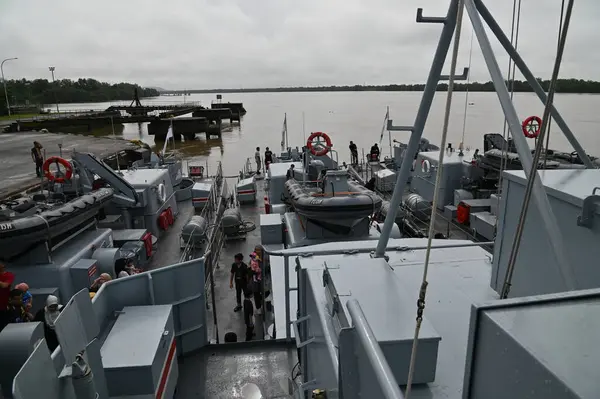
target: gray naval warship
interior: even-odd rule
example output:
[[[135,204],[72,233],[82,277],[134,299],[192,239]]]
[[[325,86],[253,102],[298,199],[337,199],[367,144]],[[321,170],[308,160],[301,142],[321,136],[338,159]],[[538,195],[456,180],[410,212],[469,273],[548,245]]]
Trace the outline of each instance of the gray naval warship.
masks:
[[[359,187],[318,142],[309,145],[312,155],[291,148],[272,163],[262,179],[245,166],[231,191],[219,165],[211,175],[202,165],[188,165],[185,178],[181,161],[175,158],[136,163],[125,170],[116,170],[89,154],[73,153],[71,179],[54,179],[40,195],[64,198],[64,203],[42,215],[42,221],[79,205],[87,210],[84,218],[26,246],[14,246],[5,267],[30,286],[34,310],[43,308],[47,295],[56,295],[64,306],[52,326],[60,346],[49,351],[43,322],[10,324],[0,332],[0,385],[4,397],[21,399],[164,398],[597,398],[600,394],[600,353],[594,342],[600,331],[600,307],[599,236],[600,174],[552,103],[553,88],[546,94],[481,0],[450,0],[446,17],[426,17],[419,9],[416,22],[441,24],[442,32],[414,125],[395,128],[412,132],[387,206],[370,190]],[[493,240],[481,242],[449,234],[443,239],[434,238],[435,220],[450,203],[440,177],[456,164],[444,150],[429,154],[432,210],[428,237],[410,237],[399,230],[397,220],[422,135],[439,80],[449,79],[448,112],[455,76],[458,43],[454,47],[449,77],[441,74],[454,35],[459,38],[463,11],[469,14],[524,170],[505,170],[490,213],[497,220]],[[546,107],[543,122],[552,116],[573,147],[585,168],[538,170],[539,150],[532,155],[489,42],[489,32],[498,39]],[[241,343],[245,327],[242,314],[234,312],[235,296],[228,286],[233,254],[257,252],[263,279],[261,309],[253,315],[255,338]],[[115,268],[124,259],[133,260],[140,271],[118,279]],[[12,212],[0,222],[0,231],[10,231],[19,217]],[[82,195],[89,200],[102,192],[102,204],[87,207],[81,204]],[[573,1],[569,1],[562,31],[565,37]],[[109,275],[96,290],[89,290],[103,273]],[[380,223],[373,216],[385,207],[388,212]],[[255,205],[264,192],[264,208]]]

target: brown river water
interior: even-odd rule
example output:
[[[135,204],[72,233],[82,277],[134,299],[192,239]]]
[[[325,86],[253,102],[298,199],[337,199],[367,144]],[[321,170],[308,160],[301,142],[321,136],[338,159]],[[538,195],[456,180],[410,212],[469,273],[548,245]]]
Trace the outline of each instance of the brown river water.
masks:
[[[212,165],[221,160],[226,174],[237,174],[247,157],[253,157],[254,147],[261,146],[261,153],[267,145],[272,151],[279,152],[284,114],[287,114],[289,146],[302,146],[310,132],[320,131],[328,133],[339,153],[339,161],[349,161],[348,142],[352,140],[366,152],[375,142],[379,143],[384,117],[388,106],[395,125],[413,125],[422,93],[418,92],[313,92],[307,93],[234,93],[223,95],[223,101],[242,102],[247,111],[240,124],[236,124],[224,130],[221,139],[206,140],[203,133],[192,141],[175,142],[175,147],[193,162],[207,162]],[[448,141],[456,148],[464,135],[464,145],[473,148],[481,148],[483,144],[482,134],[494,132],[502,133],[504,121],[496,93],[468,93],[465,119],[465,93],[454,93],[448,137]],[[592,155],[600,156],[600,141],[598,137],[600,129],[600,95],[557,94],[555,100],[555,105],[586,150]],[[423,135],[434,144],[440,143],[446,97],[446,93],[440,91],[436,95]],[[514,100],[519,117],[523,119],[531,115],[543,116],[543,105],[533,93],[515,93]],[[140,139],[154,147],[154,137],[147,134],[147,123],[115,126],[115,135],[127,139]],[[570,152],[572,148],[554,122],[551,127],[550,148]],[[104,109],[113,104],[128,104],[129,102],[114,103],[60,104],[61,111],[76,110]],[[185,98],[185,102],[199,102],[206,107],[215,99],[215,94],[194,94]],[[142,99],[142,103],[184,103],[184,97],[165,97]],[[389,155],[389,140],[387,130],[380,145],[383,155]],[[404,132],[392,132],[392,139],[407,143],[409,135]],[[113,130],[109,127],[92,133],[96,135],[111,135]],[[530,146],[534,146],[534,140],[529,140]],[[161,149],[163,143],[156,143]]]

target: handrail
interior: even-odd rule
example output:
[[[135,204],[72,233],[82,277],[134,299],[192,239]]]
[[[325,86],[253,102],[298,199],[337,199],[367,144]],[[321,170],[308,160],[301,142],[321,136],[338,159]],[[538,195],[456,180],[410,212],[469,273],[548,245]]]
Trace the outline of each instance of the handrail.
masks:
[[[376,339],[372,330],[360,305],[356,299],[350,299],[346,305],[352,319],[352,323],[358,337],[359,341],[362,345],[367,358],[378,381],[384,398],[389,399],[403,399],[404,397],[379,344]]]

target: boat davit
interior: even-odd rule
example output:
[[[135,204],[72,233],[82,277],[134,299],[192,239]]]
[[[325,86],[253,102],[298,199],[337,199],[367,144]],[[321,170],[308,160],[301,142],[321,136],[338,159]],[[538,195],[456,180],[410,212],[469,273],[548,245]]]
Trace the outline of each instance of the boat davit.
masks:
[[[326,220],[333,224],[347,225],[349,220],[362,219],[379,211],[382,205],[382,199],[372,191],[358,184],[348,180],[348,173],[344,171],[328,171],[320,183],[320,188],[315,192],[293,179],[288,180],[285,185],[289,201],[298,214],[309,219]]]
[[[36,196],[18,201],[5,201],[0,204],[0,254],[7,259],[17,256],[36,244],[45,240],[51,240],[78,227],[97,216],[103,205],[113,198],[113,188],[102,188],[80,196],[70,201],[52,200],[44,199],[40,202]]]

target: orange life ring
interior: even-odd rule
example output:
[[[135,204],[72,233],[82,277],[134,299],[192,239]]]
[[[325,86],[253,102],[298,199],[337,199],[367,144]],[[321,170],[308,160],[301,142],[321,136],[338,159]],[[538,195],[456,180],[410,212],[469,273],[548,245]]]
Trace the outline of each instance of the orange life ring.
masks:
[[[313,155],[318,156],[322,156],[327,154],[332,146],[331,140],[327,134],[322,132],[313,132],[307,140],[307,146],[309,150]],[[320,142],[321,138],[325,140],[325,147]],[[315,148],[318,144],[321,148],[319,149]]]
[[[527,138],[537,138],[540,133],[542,123],[542,119],[537,116],[531,116],[527,118],[522,122],[522,130],[524,134]]]
[[[45,160],[42,168],[45,176],[49,181],[53,181],[57,183],[63,183],[71,179],[73,172],[73,168],[69,161],[63,158],[55,156],[52,156]],[[64,167],[66,171],[64,176],[57,176],[50,172],[50,165],[53,163],[60,164]]]

